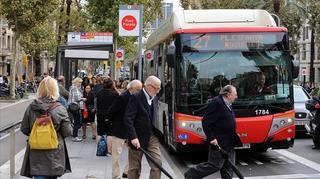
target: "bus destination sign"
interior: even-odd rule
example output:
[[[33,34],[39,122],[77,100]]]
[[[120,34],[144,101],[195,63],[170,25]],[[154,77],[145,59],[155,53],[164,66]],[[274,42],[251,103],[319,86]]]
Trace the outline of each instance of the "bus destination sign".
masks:
[[[182,34],[183,51],[214,51],[237,50],[248,50],[267,49],[276,45],[276,48],[281,47],[282,42],[283,38],[283,34],[279,35],[279,33],[207,33],[203,34]]]

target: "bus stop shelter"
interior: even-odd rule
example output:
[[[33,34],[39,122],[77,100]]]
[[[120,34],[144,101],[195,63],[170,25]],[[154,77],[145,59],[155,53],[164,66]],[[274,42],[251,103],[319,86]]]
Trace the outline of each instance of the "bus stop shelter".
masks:
[[[72,78],[77,76],[78,74],[78,61],[81,60],[110,60],[110,61],[111,66],[113,66],[112,57],[114,52],[113,48],[113,44],[90,44],[88,45],[62,45],[58,47],[57,52],[57,56],[55,72],[55,76],[57,76],[61,75],[65,76],[65,86],[67,87],[71,86]],[[111,74],[113,74],[113,68],[111,68]]]

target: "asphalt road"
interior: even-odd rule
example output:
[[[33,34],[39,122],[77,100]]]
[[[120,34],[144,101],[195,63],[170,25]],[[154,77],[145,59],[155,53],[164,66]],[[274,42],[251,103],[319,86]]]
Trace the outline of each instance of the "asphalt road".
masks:
[[[0,105],[0,129],[10,126],[14,123],[21,120],[24,114],[26,108],[31,102],[34,97],[35,96],[31,94],[29,99],[24,99],[18,102],[14,103],[2,103],[2,105]],[[0,166],[4,163],[9,160],[10,148],[10,142],[9,131],[5,131],[5,132],[0,133]],[[20,127],[16,125],[15,132],[15,153],[17,153],[22,149],[25,147],[26,141],[26,137],[22,134],[18,128]]]
[[[246,178],[263,179],[272,178],[276,179],[289,178],[295,178],[299,179],[304,178],[320,178],[320,158],[319,156],[320,150],[312,150],[311,148],[312,142],[310,137],[304,136],[299,136],[295,141],[294,147],[288,150],[269,150],[264,153],[253,152],[248,150],[241,150],[237,152],[237,158],[236,163],[241,172]],[[199,153],[185,153],[177,155],[169,154],[173,162],[177,167],[183,174],[189,167],[193,167],[197,164],[207,160],[207,155],[204,151]],[[216,173],[206,177],[206,179],[213,178],[220,178],[220,174]]]

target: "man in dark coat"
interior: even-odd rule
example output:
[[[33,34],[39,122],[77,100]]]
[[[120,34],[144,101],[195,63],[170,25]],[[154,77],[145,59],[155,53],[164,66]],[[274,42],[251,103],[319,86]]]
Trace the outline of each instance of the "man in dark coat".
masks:
[[[154,159],[161,165],[161,157],[159,140],[154,136],[153,131],[153,122],[154,118],[153,109],[153,100],[156,95],[160,91],[161,87],[161,80],[154,76],[149,76],[146,80],[143,89],[136,93],[131,96],[128,103],[124,119],[126,128],[128,133],[128,138],[131,146],[129,149],[129,165],[128,178],[133,179],[137,179],[140,177],[141,169],[141,162],[143,154],[140,150],[136,150],[141,147],[149,152]],[[148,161],[150,168],[150,174],[149,178],[156,179],[161,179],[161,172],[156,165],[155,165],[150,161]]]
[[[57,79],[59,87],[59,92],[60,96],[61,96],[66,100],[68,100],[69,96],[69,92],[66,90],[64,86],[65,86],[65,77],[61,75],[57,78]]]
[[[124,116],[127,104],[131,95],[141,90],[142,88],[142,83],[138,80],[133,80],[128,84],[127,88],[128,89],[119,96],[117,98],[110,108],[109,115],[113,124],[112,137],[112,177],[113,179],[120,178],[120,167],[119,162],[122,151],[122,148],[124,144],[126,139],[128,139],[127,131],[125,129],[124,120]],[[127,178],[128,168],[128,164],[127,164],[124,171],[122,176],[123,178]]]
[[[220,170],[221,176],[224,179],[231,179],[233,175],[232,167],[222,155],[217,146],[218,144],[222,149],[226,150],[232,162],[235,163],[235,156],[234,145],[241,145],[241,141],[236,133],[236,128],[235,115],[232,108],[232,103],[236,100],[237,96],[236,88],[231,85],[227,85],[220,90],[220,95],[216,97],[210,102],[206,112],[203,117],[202,124],[204,131],[207,137],[207,141],[209,142],[209,150],[208,161],[203,163],[199,164],[193,168],[190,168],[185,174],[185,179],[198,179],[203,178],[207,176]]]

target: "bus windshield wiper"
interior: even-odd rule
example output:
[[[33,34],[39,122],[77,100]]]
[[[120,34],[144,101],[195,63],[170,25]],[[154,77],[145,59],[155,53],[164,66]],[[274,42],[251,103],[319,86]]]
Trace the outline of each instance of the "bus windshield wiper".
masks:
[[[279,110],[283,112],[287,110],[286,109],[281,107],[276,106],[268,104],[256,104],[255,108],[256,107],[265,107],[273,109]]]
[[[194,115],[200,112],[201,111],[205,110],[208,106],[208,104],[205,104],[205,105],[197,109],[192,111],[193,116]]]

